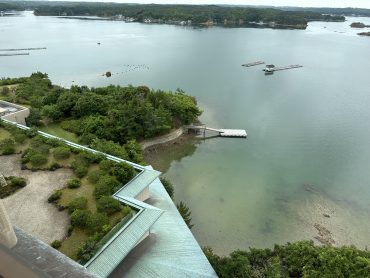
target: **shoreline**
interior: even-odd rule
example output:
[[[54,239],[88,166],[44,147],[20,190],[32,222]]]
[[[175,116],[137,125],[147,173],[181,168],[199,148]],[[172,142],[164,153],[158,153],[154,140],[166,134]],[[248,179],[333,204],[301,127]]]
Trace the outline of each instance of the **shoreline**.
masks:
[[[154,169],[161,171],[162,173],[166,173],[170,166],[173,161],[178,161],[185,157],[193,154],[197,147],[199,141],[194,134],[190,134],[182,132],[182,134],[171,140],[164,141],[160,143],[153,144],[144,148],[143,149],[144,161],[154,167]]]
[[[184,134],[184,129],[185,128],[181,127],[180,128],[173,130],[169,133],[164,135],[153,138],[140,142],[140,144],[142,147],[143,151],[144,151],[148,148],[153,146],[167,143],[177,139],[178,138]]]

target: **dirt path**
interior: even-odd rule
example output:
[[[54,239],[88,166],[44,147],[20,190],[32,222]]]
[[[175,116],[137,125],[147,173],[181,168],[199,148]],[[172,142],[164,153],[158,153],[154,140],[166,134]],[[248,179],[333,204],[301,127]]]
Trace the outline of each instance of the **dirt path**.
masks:
[[[143,150],[144,150],[149,147],[152,146],[169,142],[176,139],[182,135],[183,133],[183,128],[179,128],[177,129],[172,131],[168,134],[161,136],[148,140],[143,141],[140,143],[142,146]]]
[[[59,212],[54,205],[48,203],[47,200],[54,190],[58,189],[63,187],[67,179],[72,176],[72,171],[67,169],[59,169],[53,172],[45,171],[38,171],[34,172],[27,170],[21,170],[20,165],[20,155],[12,155],[10,156],[0,156],[0,172],[6,176],[19,176],[27,179],[27,186],[7,198],[3,199],[5,207],[13,224],[19,227],[40,239],[46,243],[50,243],[57,239],[61,239],[65,236],[69,223],[69,218],[67,212]]]

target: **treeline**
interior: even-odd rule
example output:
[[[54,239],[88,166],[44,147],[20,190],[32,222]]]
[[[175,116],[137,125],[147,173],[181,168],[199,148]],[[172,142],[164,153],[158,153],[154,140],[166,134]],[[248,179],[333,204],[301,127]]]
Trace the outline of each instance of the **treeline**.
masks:
[[[212,248],[204,248],[205,254],[220,278],[239,278],[249,277],[253,278],[266,277],[279,277],[283,278],[294,277],[343,277],[363,278],[370,277],[370,252],[361,250],[354,247],[345,247],[317,246],[311,241],[301,241],[293,243],[289,243],[285,245],[277,245],[272,249],[258,249],[252,248],[248,251],[234,251],[229,256],[221,257],[213,253]]]
[[[323,15],[322,13],[314,11],[285,11],[281,9],[273,8],[258,8],[235,6],[197,5],[163,5],[149,4],[145,5],[133,4],[105,3],[57,2],[3,2],[3,5],[11,5],[19,10],[26,9],[33,9],[35,15],[46,16],[86,16],[115,17],[120,15],[138,22],[149,22],[174,23],[185,22],[192,25],[207,24],[214,24],[230,26],[240,26],[247,25],[252,22],[261,22],[268,23],[273,22],[279,25],[295,26],[301,28],[305,27],[308,21],[345,21],[344,17],[336,15]]]
[[[309,11],[323,14],[327,14],[345,16],[359,16],[370,17],[370,9],[356,8],[309,8],[289,7],[284,7],[283,10],[292,11]]]
[[[276,9],[268,8],[230,7],[211,5],[204,6],[194,5],[154,5],[156,4],[142,5],[117,4],[109,3],[104,4],[90,3],[76,3],[75,5],[41,6],[35,10],[35,15],[65,15],[69,16],[84,15],[95,15],[105,17],[110,17],[120,15],[131,18],[139,22],[145,22],[145,20],[161,20],[165,22],[178,21],[191,21],[192,24],[200,24],[210,22],[214,24],[241,25],[251,22],[274,22],[278,24],[293,25],[304,25],[311,20],[344,20],[344,18],[336,16],[327,16],[314,12],[296,12],[284,11]]]
[[[130,150],[138,152],[140,148],[131,140],[138,140],[149,138],[169,132],[172,128],[193,122],[201,113],[194,98],[179,90],[175,92],[155,91],[145,86],[133,87],[112,86],[97,88],[89,88],[85,86],[73,86],[69,89],[53,85],[46,74],[38,72],[33,74],[28,78],[16,79],[19,83],[12,93],[7,90],[4,99],[18,103],[31,106],[30,115],[27,119],[27,124],[31,126],[39,126],[46,122],[54,122],[58,124],[64,129],[79,136],[80,142],[86,145],[91,145],[97,149],[121,156],[123,152],[130,153]],[[126,149],[120,149],[110,144],[111,141],[121,144],[125,144]],[[15,83],[10,80],[4,79],[8,83]]]

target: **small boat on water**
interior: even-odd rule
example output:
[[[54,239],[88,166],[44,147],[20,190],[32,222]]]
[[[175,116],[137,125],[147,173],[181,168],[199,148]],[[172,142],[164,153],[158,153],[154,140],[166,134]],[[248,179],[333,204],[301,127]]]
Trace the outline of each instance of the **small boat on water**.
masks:
[[[275,65],[271,64],[269,64],[262,70],[266,73],[264,74],[272,74],[275,70]]]

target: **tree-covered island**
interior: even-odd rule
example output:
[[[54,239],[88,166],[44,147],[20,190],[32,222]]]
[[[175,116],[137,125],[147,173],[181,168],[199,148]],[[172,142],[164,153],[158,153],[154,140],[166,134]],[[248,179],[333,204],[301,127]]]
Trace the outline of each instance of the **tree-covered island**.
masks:
[[[273,8],[260,8],[237,6],[197,5],[162,5],[150,4],[146,5],[132,4],[104,3],[58,2],[23,2],[13,1],[11,2],[0,2],[0,10],[4,10],[9,9],[18,10],[33,9],[36,16],[65,16],[63,17],[78,16],[88,20],[88,16],[97,16],[103,19],[114,20],[120,20],[128,22],[155,23],[184,25],[199,26],[251,27],[289,28],[294,29],[305,29],[309,21],[345,21],[345,16],[325,14],[314,11],[285,11],[281,9]]]

